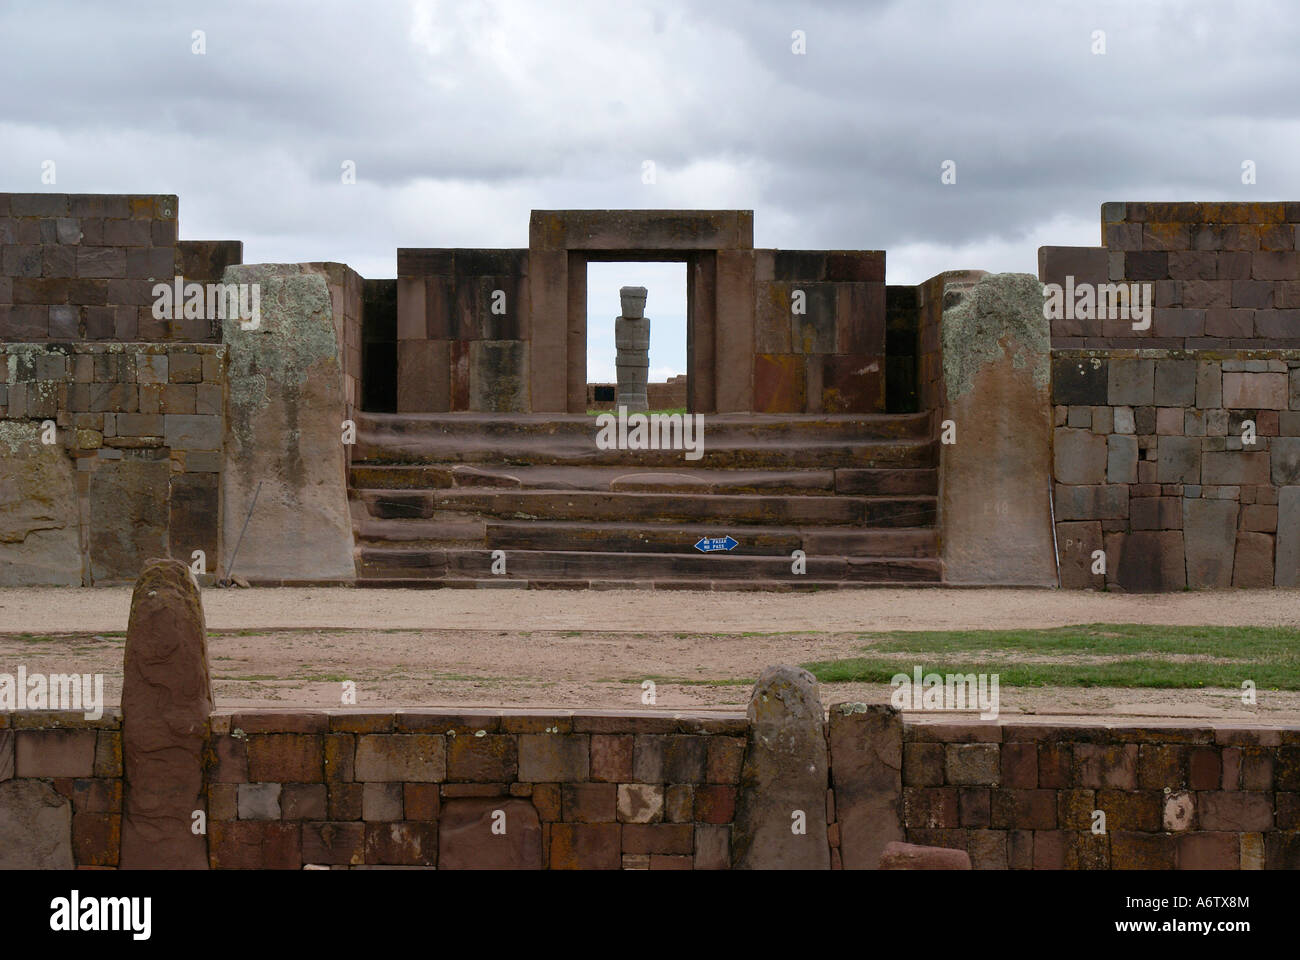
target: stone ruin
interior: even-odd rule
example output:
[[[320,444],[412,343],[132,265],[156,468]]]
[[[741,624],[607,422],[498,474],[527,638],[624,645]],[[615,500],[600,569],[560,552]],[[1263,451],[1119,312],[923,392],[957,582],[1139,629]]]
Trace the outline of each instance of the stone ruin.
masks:
[[[149,557],[174,556],[208,583],[226,574],[244,524],[236,574],[255,584],[476,585],[505,579],[518,586],[687,586],[705,589],[816,589],[903,583],[1028,585],[1130,591],[1300,585],[1300,203],[1104,203],[1099,247],[1041,247],[1037,275],[947,271],[917,286],[885,284],[884,251],[755,249],[752,211],[534,210],[526,247],[508,249],[399,248],[396,279],[367,279],[340,263],[243,265],[240,242],[181,240],[176,196],[0,194],[0,585],[131,583]],[[687,461],[677,449],[598,449],[586,376],[588,262],[683,261],[688,271],[687,372],[675,406],[706,418],[704,457]],[[261,291],[259,323],[213,314],[201,293],[237,287]],[[162,311],[156,289],[179,278],[200,292]],[[734,538],[734,550],[703,555],[694,546],[703,538]],[[622,387],[634,398],[640,359],[627,354]]]

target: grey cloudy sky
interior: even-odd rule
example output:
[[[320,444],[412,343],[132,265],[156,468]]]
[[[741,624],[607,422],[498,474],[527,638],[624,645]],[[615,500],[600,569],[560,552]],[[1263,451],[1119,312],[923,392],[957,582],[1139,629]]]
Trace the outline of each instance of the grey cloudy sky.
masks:
[[[753,208],[759,247],[886,249],[889,282],[916,283],[945,268],[1035,271],[1038,245],[1098,243],[1099,204],[1107,200],[1300,200],[1300,6],[1289,1],[1080,3],[949,0],[779,2],[775,0],[472,2],[83,2],[5,0],[0,9],[0,188],[6,191],[177,193],[183,238],[242,238],[247,262],[340,260],[371,277],[393,276],[398,246],[525,246],[530,209],[581,207]],[[665,265],[641,271],[664,320],[680,321],[679,267]],[[592,286],[593,316],[617,313],[616,278]],[[956,162],[957,183],[939,182],[944,160]],[[45,160],[56,161],[57,184],[40,183]],[[356,162],[357,184],[340,183],[345,160]],[[1244,160],[1256,163],[1257,184],[1240,182]],[[194,30],[205,31],[206,54],[192,53]],[[794,30],[806,34],[806,54],[791,52]],[[655,184],[641,182],[646,160],[655,163]],[[1105,54],[1092,53],[1097,30],[1105,31]]]

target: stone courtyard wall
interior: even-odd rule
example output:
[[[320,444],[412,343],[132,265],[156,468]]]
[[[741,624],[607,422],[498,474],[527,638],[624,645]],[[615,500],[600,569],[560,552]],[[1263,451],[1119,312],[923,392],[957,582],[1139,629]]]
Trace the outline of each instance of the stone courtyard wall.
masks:
[[[740,714],[689,717],[664,713],[489,710],[217,710],[211,715],[205,767],[208,863],[218,869],[375,868],[728,869],[749,722]],[[1027,720],[992,722],[933,721],[845,703],[831,708],[825,729],[830,747],[825,836],[806,840],[822,846],[832,869],[873,869],[885,844],[894,839],[967,851],[975,869],[1300,869],[1300,729],[1231,724],[1065,725]],[[32,863],[29,843],[0,847],[0,866],[117,866],[120,846],[123,781],[120,712],[109,710],[101,720],[30,711],[0,715],[0,840],[12,829],[30,830],[42,809],[40,845],[49,858]],[[491,834],[492,811],[505,811],[506,836]],[[1092,832],[1096,809],[1105,812],[1105,833]]]
[[[1042,247],[1039,279],[1048,284],[1145,283],[1154,295],[1151,328],[1137,331],[1131,319],[1059,319],[1052,320],[1055,506],[1063,586],[1161,592],[1186,588],[1300,586],[1300,293],[1300,203],[1108,203],[1102,206],[1102,246],[1093,248]]]
[[[220,478],[224,422],[225,347],[219,344],[0,343],[0,578],[2,585],[38,584],[89,585],[131,582],[147,557],[171,555],[190,564],[194,550],[203,550],[209,575],[215,573],[220,553]]]

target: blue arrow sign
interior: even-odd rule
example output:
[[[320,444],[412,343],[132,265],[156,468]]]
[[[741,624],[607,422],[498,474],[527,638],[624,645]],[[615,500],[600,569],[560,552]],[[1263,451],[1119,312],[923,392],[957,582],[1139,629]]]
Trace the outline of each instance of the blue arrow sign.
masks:
[[[724,538],[702,538],[695,544],[695,548],[702,552],[729,551],[739,545],[739,542],[729,535]]]

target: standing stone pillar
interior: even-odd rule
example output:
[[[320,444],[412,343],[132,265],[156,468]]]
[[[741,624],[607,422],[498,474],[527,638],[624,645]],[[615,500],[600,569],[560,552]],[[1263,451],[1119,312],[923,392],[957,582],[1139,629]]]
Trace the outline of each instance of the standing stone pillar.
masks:
[[[643,315],[648,292],[645,287],[625,286],[620,288],[621,315],[615,319],[616,358],[617,376],[616,406],[625,406],[631,412],[648,410],[647,387],[650,319]]]
[[[939,510],[940,541],[946,581],[955,584],[994,584],[1010,586],[1055,586],[1057,581],[1048,489],[1053,468],[1049,322],[1044,318],[1042,283],[1029,274],[985,274],[973,283],[944,289],[941,337],[943,378],[947,389],[941,419],[952,430],[951,443],[941,443]]]
[[[840,851],[844,869],[876,869],[887,844],[905,839],[902,818],[902,720],[897,710],[889,705],[854,703],[832,705],[829,712],[829,740],[832,784],[836,817],[840,830]]]
[[[733,829],[732,859],[734,869],[831,869],[827,827],[828,756],[823,710],[815,678],[806,671],[789,665],[766,668],[757,681],[746,713],[750,724]]]
[[[175,559],[157,559],[146,562],[133,593],[125,650],[122,701],[125,790],[119,867],[123,869],[208,869],[206,836],[192,832],[194,811],[205,809],[202,755],[213,705],[206,644],[205,621],[198,589],[187,565]]]

